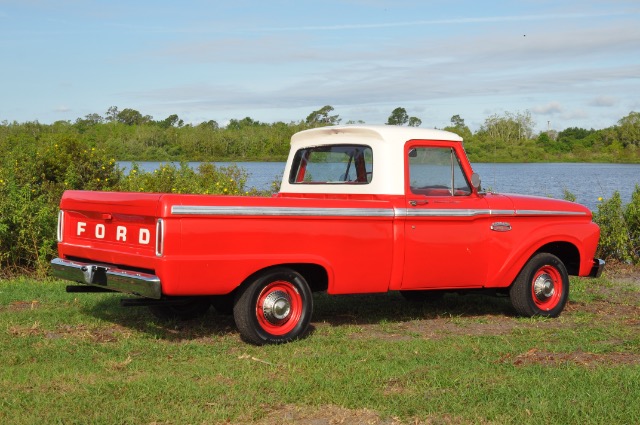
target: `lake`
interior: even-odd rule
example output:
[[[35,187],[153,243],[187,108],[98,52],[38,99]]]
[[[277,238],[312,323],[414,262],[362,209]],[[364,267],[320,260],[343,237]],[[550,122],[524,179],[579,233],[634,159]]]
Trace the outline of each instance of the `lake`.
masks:
[[[565,190],[575,194],[576,201],[596,211],[599,198],[609,199],[615,191],[619,192],[624,203],[629,203],[635,184],[640,185],[640,164],[563,163],[475,163],[473,168],[482,177],[482,188],[500,193],[515,193],[563,199]],[[227,166],[235,164],[249,172],[246,188],[270,189],[272,182],[281,180],[285,162],[215,162],[215,166]],[[137,162],[140,168],[148,172],[158,168],[162,162]],[[130,170],[132,162],[121,161],[117,164],[126,172]],[[197,168],[200,162],[189,162],[190,167]]]

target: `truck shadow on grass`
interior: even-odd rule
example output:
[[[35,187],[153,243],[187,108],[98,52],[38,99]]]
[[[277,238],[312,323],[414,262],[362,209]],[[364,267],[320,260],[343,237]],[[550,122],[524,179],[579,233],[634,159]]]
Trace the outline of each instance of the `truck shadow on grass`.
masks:
[[[448,294],[438,300],[419,302],[406,301],[397,291],[383,294],[350,295],[330,296],[326,294],[315,294],[314,299],[314,313],[307,337],[324,327],[349,328],[355,326],[359,328],[357,334],[368,329],[376,329],[381,327],[387,330],[419,328],[440,328],[443,321],[462,320],[496,321],[501,322],[514,320],[515,314],[507,298],[502,298],[473,294],[466,295]],[[212,308],[203,316],[197,319],[163,321],[154,317],[145,307],[124,307],[120,305],[121,296],[104,297],[84,310],[84,313],[127,329],[147,334],[155,338],[173,342],[201,340],[205,341],[223,337],[239,337],[232,315],[220,314]],[[376,335],[378,331],[373,331],[372,336]]]

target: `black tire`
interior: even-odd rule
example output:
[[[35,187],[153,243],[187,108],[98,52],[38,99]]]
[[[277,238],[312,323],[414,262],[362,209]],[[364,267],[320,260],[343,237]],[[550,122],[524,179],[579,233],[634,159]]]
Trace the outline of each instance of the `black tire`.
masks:
[[[546,317],[558,317],[566,305],[569,294],[569,278],[566,268],[560,259],[554,255],[547,253],[538,253],[527,262],[512,285],[509,293],[512,305],[519,315],[527,317],[539,316]]]
[[[211,300],[207,297],[196,297],[177,302],[173,300],[165,305],[151,305],[148,307],[150,312],[157,318],[163,320],[190,320],[205,316],[211,305]]]
[[[416,303],[435,302],[442,299],[445,293],[444,291],[436,290],[401,290],[400,293],[405,300]]]
[[[233,311],[235,323],[243,339],[248,342],[258,345],[283,343],[292,341],[303,336],[307,330],[313,311],[313,300],[312,293],[304,277],[293,270],[286,268],[274,268],[261,273],[241,288],[237,293]]]

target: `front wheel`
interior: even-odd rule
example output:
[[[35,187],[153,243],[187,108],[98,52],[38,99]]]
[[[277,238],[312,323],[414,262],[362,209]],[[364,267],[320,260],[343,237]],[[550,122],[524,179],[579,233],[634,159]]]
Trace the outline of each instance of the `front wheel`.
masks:
[[[538,253],[527,262],[510,288],[510,298],[513,306],[519,315],[530,317],[534,316],[553,317],[559,316],[568,300],[569,290],[569,278],[566,268],[560,259],[554,255],[547,253]]]
[[[238,292],[233,311],[235,321],[241,335],[246,341],[259,345],[288,342],[300,338],[307,330],[313,310],[313,300],[311,291],[304,277],[293,270],[286,268],[276,268],[261,273]]]

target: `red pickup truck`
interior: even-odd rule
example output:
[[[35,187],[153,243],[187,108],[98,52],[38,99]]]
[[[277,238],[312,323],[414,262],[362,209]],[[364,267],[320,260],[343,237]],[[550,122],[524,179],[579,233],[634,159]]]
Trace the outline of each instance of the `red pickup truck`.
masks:
[[[515,311],[522,316],[559,316],[568,299],[569,275],[599,276],[605,262],[594,258],[599,238],[599,227],[592,222],[592,212],[579,204],[553,199],[482,192],[478,175],[473,172],[459,136],[445,131],[388,126],[337,126],[309,130],[294,134],[280,192],[272,198],[195,195],[66,191],[61,201],[58,227],[59,257],[52,261],[53,275],[82,284],[66,287],[69,292],[117,291],[139,296],[124,302],[130,305],[146,305],[159,317],[191,318],[204,314],[212,304],[222,311],[232,311],[242,338],[256,344],[287,342],[303,336],[312,316],[314,291],[326,291],[330,294],[376,293],[399,290],[406,298],[420,298],[444,291],[488,290],[510,296]]]

